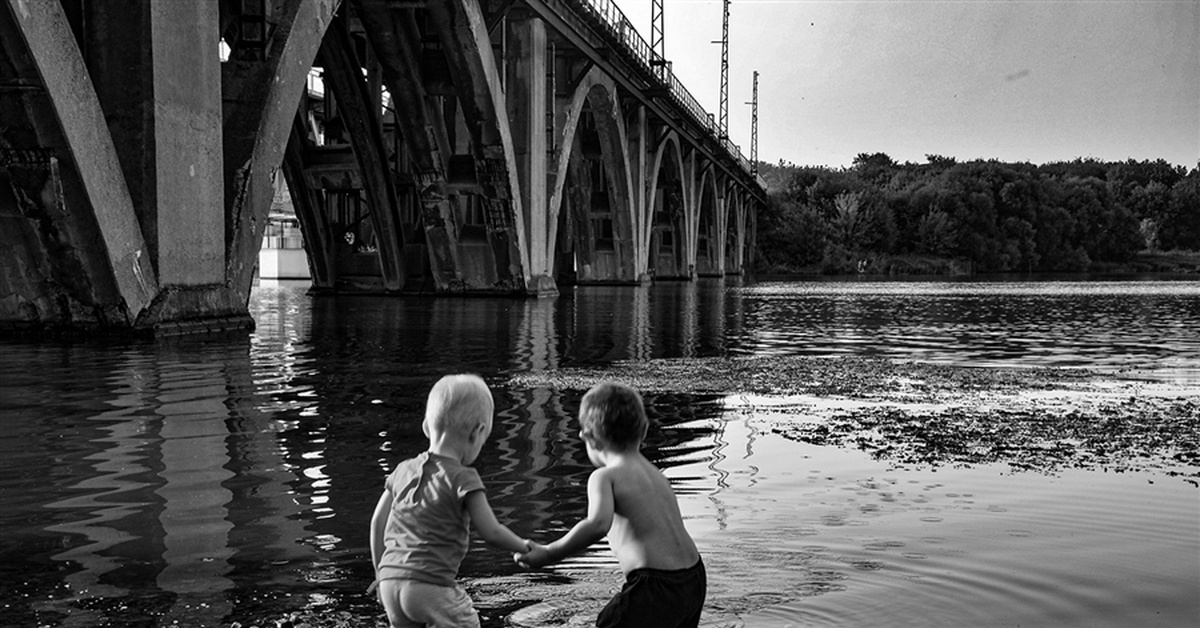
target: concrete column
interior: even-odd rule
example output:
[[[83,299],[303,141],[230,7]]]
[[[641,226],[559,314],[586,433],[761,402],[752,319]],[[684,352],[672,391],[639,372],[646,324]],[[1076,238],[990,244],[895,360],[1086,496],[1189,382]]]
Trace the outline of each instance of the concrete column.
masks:
[[[682,176],[685,224],[684,233],[680,234],[686,244],[683,259],[685,265],[684,269],[690,278],[694,277],[694,273],[696,262],[696,249],[694,245],[698,219],[702,197],[703,170],[700,165],[697,151],[692,151],[685,161]]]
[[[133,0],[128,2],[90,4],[88,61],[97,92],[109,121],[137,214],[162,287],[224,284],[225,246],[223,200],[220,61],[218,56],[219,10],[216,0],[197,2],[156,2],[149,0]]]
[[[549,259],[549,189],[552,184],[548,179],[547,155],[547,39],[545,25],[539,18],[510,21],[508,26],[507,73],[506,96],[515,160],[520,183],[521,204],[528,246],[530,289],[539,292],[555,292],[553,273],[553,260]]]
[[[635,276],[638,283],[647,284],[652,281],[649,274],[650,262],[650,235],[653,222],[653,209],[650,205],[651,192],[656,184],[657,173],[652,173],[649,164],[653,161],[649,151],[657,148],[649,146],[647,139],[647,128],[646,106],[637,106],[635,122],[629,132],[634,197],[632,201],[634,219],[633,223]]]
[[[160,283],[167,285],[202,285],[224,283],[225,239],[223,184],[221,75],[217,43],[219,39],[219,9],[216,0],[201,2],[152,2],[150,22],[153,52],[155,145]]]
[[[727,269],[726,258],[729,254],[726,250],[728,229],[730,229],[730,197],[728,197],[728,186],[721,182],[716,188],[716,196],[714,200],[716,204],[714,220],[716,218],[716,270],[720,275],[724,275]]]

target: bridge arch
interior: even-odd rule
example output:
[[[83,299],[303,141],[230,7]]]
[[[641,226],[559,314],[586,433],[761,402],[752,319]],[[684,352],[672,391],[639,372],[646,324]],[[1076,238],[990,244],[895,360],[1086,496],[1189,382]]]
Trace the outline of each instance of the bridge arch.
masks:
[[[744,268],[745,234],[745,206],[741,195],[736,193],[729,193],[725,211],[726,216],[723,252],[723,266],[725,274],[740,274]]]
[[[536,249],[531,246],[535,232],[545,229],[534,214],[538,211],[529,195],[530,188],[545,185],[527,172],[523,173],[518,155],[518,144],[504,87],[493,50],[493,41],[485,17],[477,0],[455,0],[427,3],[426,10],[439,35],[447,72],[453,85],[450,110],[454,117],[441,121],[447,126],[448,153],[443,159],[446,183],[450,187],[455,163],[466,169],[467,189],[458,194],[476,209],[487,235],[483,248],[475,254],[475,266],[483,268],[474,272],[459,271],[459,279],[465,282],[468,289],[520,292],[532,289],[534,269],[539,267]],[[460,238],[457,247],[462,263],[472,263]]]
[[[557,156],[557,170],[549,203],[552,225],[547,249],[556,280],[561,283],[624,283],[636,281],[637,240],[635,229],[632,176],[625,123],[615,82],[593,67],[577,85],[565,107],[560,144]]]
[[[723,274],[723,249],[725,222],[724,205],[716,172],[711,168],[705,168],[701,176],[696,196],[695,214],[696,218],[695,245],[695,269],[698,276],[718,276]]]
[[[687,199],[688,192],[691,188],[686,175],[687,171],[678,135],[672,131],[666,134],[656,151],[650,171],[649,185],[650,190],[646,213],[644,217],[647,267],[653,278],[680,278],[689,276],[689,203]]]

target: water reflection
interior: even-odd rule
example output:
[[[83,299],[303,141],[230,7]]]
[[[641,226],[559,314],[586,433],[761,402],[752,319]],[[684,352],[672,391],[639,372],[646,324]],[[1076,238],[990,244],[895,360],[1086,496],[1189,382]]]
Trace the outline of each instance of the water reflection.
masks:
[[[151,503],[152,493],[145,479],[153,473],[147,457],[158,418],[143,410],[152,398],[150,372],[145,362],[126,352],[118,358],[114,375],[107,378],[106,384],[111,385],[113,398],[105,400],[102,394],[100,403],[111,407],[89,418],[92,433],[85,439],[92,451],[79,457],[81,463],[91,466],[89,471],[74,476],[83,479],[66,488],[71,496],[46,504],[49,509],[62,511],[65,521],[47,527],[47,531],[68,538],[79,538],[79,544],[49,557],[73,568],[62,580],[70,596],[41,605],[40,612],[66,614],[74,601],[83,598],[118,598],[129,593],[124,587],[106,581],[105,576],[123,567],[124,561],[113,554],[112,548],[142,546],[152,552],[142,560],[157,559],[158,548],[143,545],[143,532],[131,527],[129,518],[137,515]],[[78,626],[96,620],[93,614],[84,612],[71,618]]]
[[[1200,319],[1200,282],[1166,281],[1120,282],[803,282],[755,284],[741,290],[750,332],[738,335],[733,352],[754,355],[860,355],[979,366],[1082,366],[1115,370],[1151,365],[1159,375],[1200,381],[1195,366],[1200,355],[1200,337],[1194,332]]]
[[[158,434],[159,476],[162,482],[154,492],[163,502],[158,517],[163,542],[162,559],[164,565],[155,580],[159,588],[174,595],[173,603],[163,616],[164,621],[212,625],[228,614],[229,604],[209,602],[224,599],[222,592],[233,586],[224,575],[229,570],[228,559],[232,553],[227,537],[232,528],[226,507],[233,495],[221,483],[229,478],[227,444],[229,436],[223,404],[227,387],[215,385],[224,380],[219,366],[210,363],[173,365],[163,373],[170,375],[156,382],[155,412],[162,417]]]

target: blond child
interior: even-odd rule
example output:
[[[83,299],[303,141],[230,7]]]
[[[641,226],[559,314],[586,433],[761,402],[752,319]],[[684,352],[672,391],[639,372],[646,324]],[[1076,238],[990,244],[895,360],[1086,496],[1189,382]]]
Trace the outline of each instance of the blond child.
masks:
[[[527,552],[529,544],[498,522],[488,502],[480,476],[470,465],[475,461],[491,431],[494,402],[488,386],[476,375],[448,375],[437,382],[429,392],[422,429],[429,440],[429,450],[398,465],[388,478],[371,520],[370,543],[378,593],[392,628],[416,626],[441,627],[479,627],[479,618],[469,597],[456,580],[459,567],[468,549],[469,526],[491,545],[512,552]]]
[[[597,468],[588,480],[588,516],[550,545],[531,544],[531,550],[513,555],[522,566],[541,567],[582,551],[606,535],[627,580],[622,589],[603,609],[595,624],[600,627],[616,626],[665,628],[697,626],[706,595],[706,573],[696,546],[684,526],[675,495],[666,477],[638,451],[648,429],[648,421],[640,395],[628,386],[604,382],[586,392],[579,411],[580,430],[591,463]]]

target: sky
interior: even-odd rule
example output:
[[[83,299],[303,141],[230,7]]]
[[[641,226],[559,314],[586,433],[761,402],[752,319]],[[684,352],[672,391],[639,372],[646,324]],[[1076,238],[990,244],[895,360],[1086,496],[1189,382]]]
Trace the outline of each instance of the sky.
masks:
[[[966,161],[984,159],[1041,164],[1087,157],[1105,161],[1161,159],[1191,169],[1200,161],[1200,0],[732,0],[730,8],[729,136],[750,157],[753,71],[759,71],[758,158],[769,163],[785,161],[800,165],[849,166],[857,154],[884,152],[899,162],[924,162],[929,153]],[[678,78],[710,113],[719,115],[722,17],[722,0],[664,0],[665,54]],[[651,0],[614,0],[644,38],[650,42]]]

